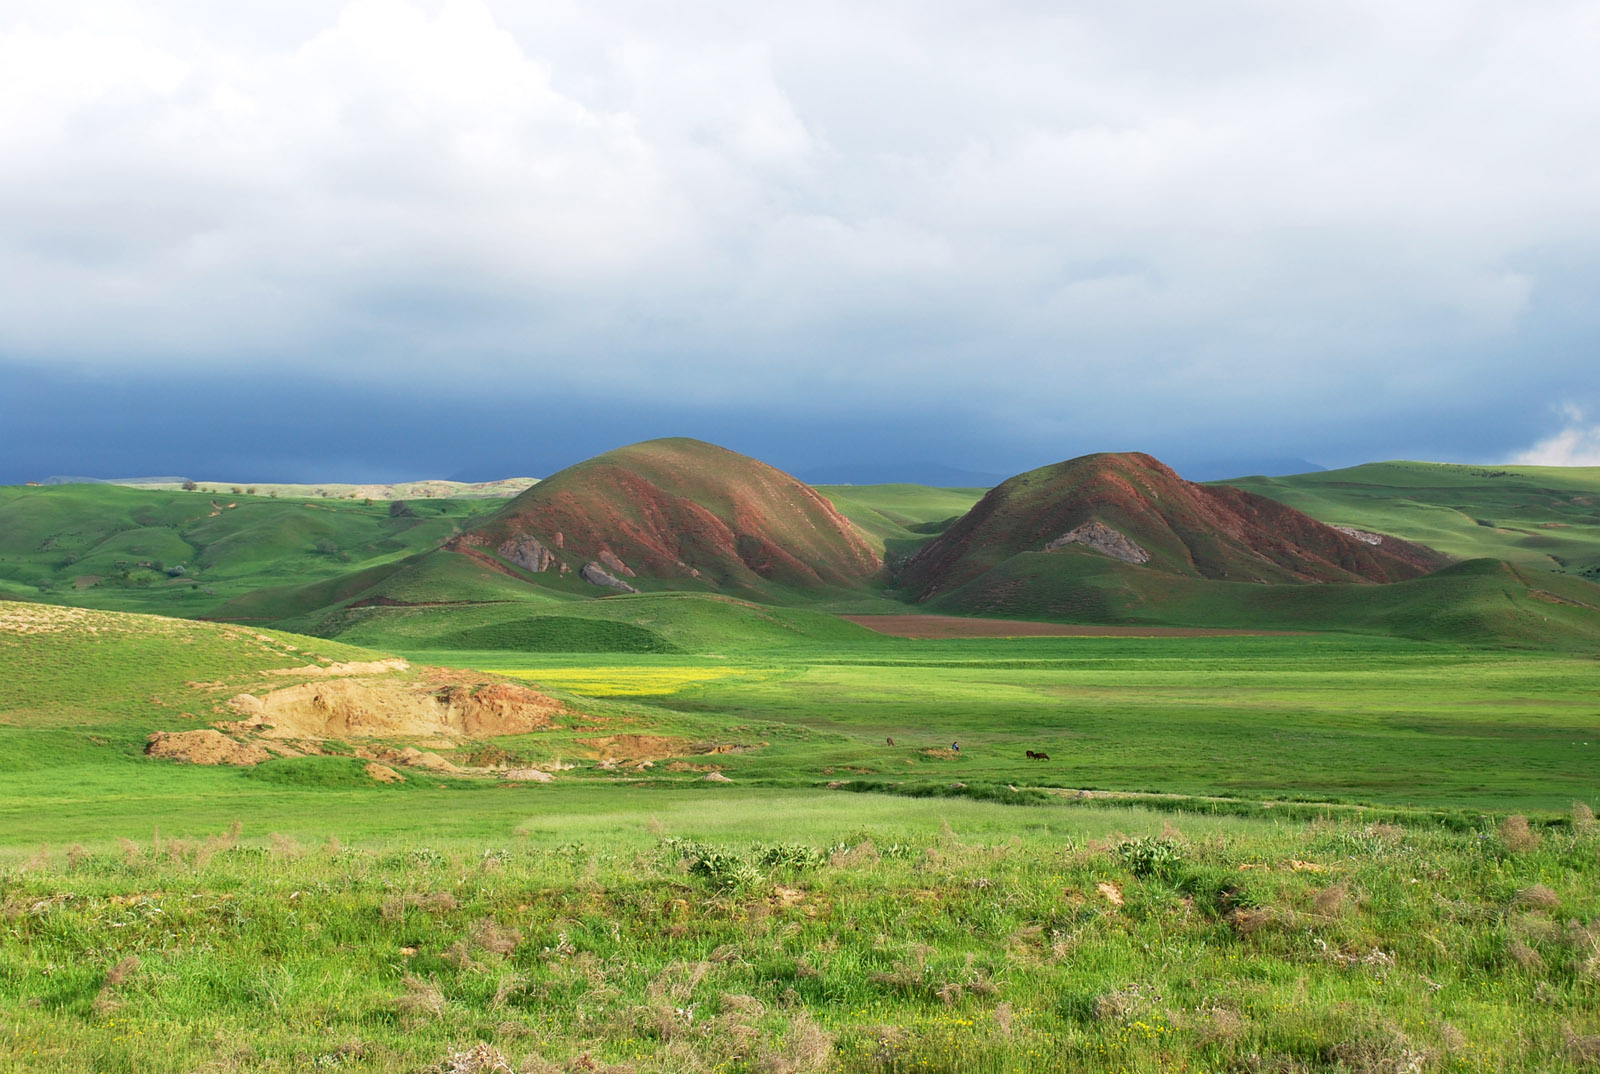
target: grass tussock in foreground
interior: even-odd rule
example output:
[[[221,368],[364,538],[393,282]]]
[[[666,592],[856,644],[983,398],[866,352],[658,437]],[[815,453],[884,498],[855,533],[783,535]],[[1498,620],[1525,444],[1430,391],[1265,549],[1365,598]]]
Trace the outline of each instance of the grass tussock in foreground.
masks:
[[[1566,826],[1531,826],[1519,817],[1476,832],[1342,822],[1291,824],[1204,820],[1135,835],[1074,833],[1070,810],[1013,811],[1015,836],[842,831],[817,842],[716,843],[641,826],[633,836],[587,844],[535,827],[507,845],[310,846],[285,837],[242,843],[237,829],[202,840],[155,839],[102,848],[43,848],[0,871],[0,1069],[78,1071],[389,1070],[890,1072],[1113,1071],[1593,1071],[1600,1051],[1600,835],[1586,806]]]

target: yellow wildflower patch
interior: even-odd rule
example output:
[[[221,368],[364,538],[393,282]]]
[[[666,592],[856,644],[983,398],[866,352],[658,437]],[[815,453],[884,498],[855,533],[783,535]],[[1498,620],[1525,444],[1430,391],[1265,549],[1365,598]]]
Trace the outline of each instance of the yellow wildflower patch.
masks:
[[[689,688],[732,677],[750,677],[753,673],[750,669],[694,665],[668,666],[594,666],[573,668],[494,669],[491,673],[536,681],[542,685],[595,697],[632,697],[674,694]]]

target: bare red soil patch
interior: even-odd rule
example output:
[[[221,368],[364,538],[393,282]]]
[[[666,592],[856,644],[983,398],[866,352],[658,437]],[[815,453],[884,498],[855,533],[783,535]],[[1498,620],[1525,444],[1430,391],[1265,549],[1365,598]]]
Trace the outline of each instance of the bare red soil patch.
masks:
[[[882,634],[921,640],[1004,637],[1206,637],[1229,636],[1287,636],[1301,632],[1143,626],[1081,625],[999,619],[981,619],[938,615],[908,614],[904,615],[846,615],[840,617]]]

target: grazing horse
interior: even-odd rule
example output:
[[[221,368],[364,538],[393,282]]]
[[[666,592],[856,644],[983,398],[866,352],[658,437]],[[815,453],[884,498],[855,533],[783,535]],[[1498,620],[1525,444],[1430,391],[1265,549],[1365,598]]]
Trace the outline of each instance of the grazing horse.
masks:
[[[1026,750],[1026,757],[1031,760],[1047,761],[1050,759],[1048,754],[1042,751],[1038,752],[1031,750]]]

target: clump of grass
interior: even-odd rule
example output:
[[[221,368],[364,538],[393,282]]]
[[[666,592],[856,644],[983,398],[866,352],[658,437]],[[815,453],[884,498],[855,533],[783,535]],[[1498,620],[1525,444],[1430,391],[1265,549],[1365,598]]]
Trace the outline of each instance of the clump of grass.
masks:
[[[479,1042],[466,1050],[452,1054],[430,1069],[429,1074],[518,1074],[507,1058],[498,1050],[483,1042]]]
[[[1183,854],[1177,843],[1170,839],[1162,837],[1143,837],[1125,841],[1117,846],[1116,851],[1118,856],[1134,875],[1141,878],[1173,879],[1184,864]]]
[[[409,973],[402,978],[403,994],[395,1000],[395,1006],[400,1015],[402,1025],[409,1028],[415,1028],[437,1020],[443,1016],[445,1007],[444,995],[436,981],[424,979]]]
[[[1561,901],[1559,896],[1549,887],[1541,883],[1536,883],[1517,892],[1515,901],[1518,906],[1534,909],[1545,910],[1552,910],[1558,908]]]
[[[94,999],[92,1006],[96,1014],[104,1015],[121,1007],[122,1003],[117,994],[117,990],[127,983],[141,967],[141,960],[136,956],[131,955],[122,959],[107,972],[103,982]]]
[[[1348,887],[1340,882],[1318,890],[1313,896],[1312,903],[1315,912],[1326,918],[1337,918],[1344,914],[1350,902],[1350,893]]]
[[[1529,972],[1537,972],[1545,969],[1545,962],[1541,955],[1533,948],[1520,939],[1512,938],[1507,945],[1507,955],[1519,968]]]
[[[1574,830],[1581,835],[1588,835],[1596,829],[1596,820],[1594,811],[1586,802],[1576,801],[1572,804],[1571,817]]]
[[[1499,826],[1499,833],[1502,841],[1507,850],[1514,854],[1524,854],[1535,850],[1541,845],[1541,836],[1530,827],[1527,817],[1521,814],[1513,814],[1505,818]]]

